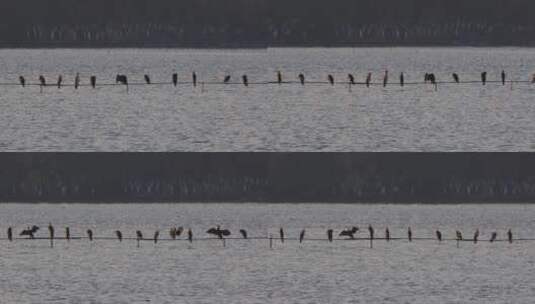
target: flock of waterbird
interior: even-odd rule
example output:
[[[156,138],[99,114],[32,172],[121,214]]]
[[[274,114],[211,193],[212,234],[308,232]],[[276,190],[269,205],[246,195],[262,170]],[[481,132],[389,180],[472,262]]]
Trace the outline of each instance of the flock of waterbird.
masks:
[[[199,83],[201,86],[215,84],[239,84],[247,87],[251,84],[261,85],[274,84],[299,84],[304,85],[308,83],[313,84],[325,84],[334,85],[335,83],[348,85],[350,87],[354,85],[364,85],[367,87],[374,85],[381,85],[385,88],[389,83],[389,71],[386,69],[380,82],[373,82],[371,72],[368,72],[363,82],[358,82],[353,74],[349,73],[346,80],[336,81],[332,74],[328,74],[326,81],[307,81],[303,73],[299,73],[296,80],[285,80],[281,71],[277,71],[275,81],[250,82],[249,77],[245,74],[241,76],[241,81],[232,82],[232,75],[225,75],[221,81],[210,82],[200,81],[196,73],[192,71],[191,81],[179,82],[177,73],[171,74],[171,82],[152,82],[151,77],[147,74],[143,75],[144,82],[129,83],[127,75],[121,74],[117,74],[115,78],[115,83],[108,83],[98,84],[107,86],[114,85],[125,85],[128,91],[128,85],[149,85],[156,84],[160,85],[167,84],[171,84],[175,86],[188,84],[196,87]],[[535,83],[535,74],[533,74],[531,80],[524,81],[514,80],[507,80],[507,75],[503,69],[500,74],[500,80],[487,80],[487,72],[481,72],[480,76],[480,80],[475,81],[471,80],[462,81],[458,73],[453,73],[450,81],[439,81],[434,73],[424,73],[424,82],[406,82],[404,72],[399,73],[399,85],[403,86],[407,84],[433,84],[437,90],[438,84],[453,83],[475,83],[480,82],[484,85],[491,82],[505,84],[506,82],[513,83]],[[88,86],[82,83],[78,72],[74,78],[74,84],[64,84],[62,75],[58,76],[56,83],[48,83],[45,77],[41,74],[38,78],[38,83],[29,83],[24,76],[19,76],[19,83],[5,83],[2,85],[20,85],[24,87],[28,85],[39,85],[42,91],[43,87],[52,86],[59,88],[63,86],[74,86],[75,90],[82,86]],[[93,88],[97,88],[97,77],[93,75],[89,77],[89,85]]]
[[[339,238],[334,239],[334,229],[326,229],[326,238],[311,238],[305,239],[306,229],[301,230],[298,238],[287,237],[283,228],[279,229],[279,239],[282,244],[286,240],[297,241],[302,244],[305,240],[314,241],[327,241],[329,242],[347,240],[365,240],[370,242],[370,248],[373,248],[373,240],[384,240],[388,242],[395,240],[406,240],[411,243],[414,240],[435,240],[439,242],[455,240],[458,248],[461,241],[467,241],[475,243],[481,241],[479,229],[476,230],[472,238],[464,238],[462,232],[456,229],[455,238],[445,238],[440,230],[435,231],[436,238],[422,237],[415,237],[410,226],[407,230],[407,237],[392,237],[388,227],[385,228],[384,237],[378,237],[372,225],[367,226],[368,235],[363,237],[357,237],[357,233],[361,230],[355,226],[341,230],[338,234]],[[123,238],[123,233],[119,230],[115,230],[115,237],[95,237],[91,229],[86,230],[86,237],[75,237],[71,236],[70,228],[65,226],[64,237],[56,237],[54,225],[48,224],[48,237],[37,237],[35,236],[40,228],[36,225],[30,226],[20,232],[18,238],[14,238],[13,227],[7,228],[7,240],[11,242],[15,239],[20,240],[26,240],[45,239],[50,240],[50,245],[52,248],[55,240],[60,239],[68,241],[72,239],[87,239],[91,241],[98,239],[107,240],[111,240],[115,239],[121,242],[125,239],[136,239],[138,248],[141,241],[152,241],[156,244],[160,239],[160,233],[158,229],[151,238],[145,238],[141,230],[136,230],[135,238]],[[231,231],[227,229],[223,229],[219,226],[209,228],[206,233],[213,237],[207,238],[201,238],[195,240],[209,240],[218,239],[222,241],[224,247],[226,239],[242,239],[246,240],[251,239],[265,239],[269,240],[269,245],[272,249],[274,237],[272,233],[265,237],[250,237],[245,229],[239,229],[240,237],[231,238]],[[170,238],[160,240],[188,240],[191,244],[194,240],[192,228],[186,230],[182,227],[171,227],[169,231]],[[498,240],[498,232],[494,231],[486,241],[490,242],[501,241],[505,241],[505,239]],[[513,234],[511,228],[506,232],[507,242],[513,243]],[[184,233],[186,238],[180,238]]]

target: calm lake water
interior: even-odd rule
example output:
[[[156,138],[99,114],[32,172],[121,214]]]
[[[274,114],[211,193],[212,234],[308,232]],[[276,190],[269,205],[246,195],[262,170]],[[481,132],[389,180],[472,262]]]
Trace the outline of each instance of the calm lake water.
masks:
[[[402,88],[397,84],[399,73],[404,72],[406,81],[422,81],[424,72],[434,72],[439,81],[450,81],[452,72],[460,73],[461,80],[479,80],[481,71],[488,71],[488,80],[498,80],[502,68],[508,73],[508,79],[528,81],[535,70],[535,48],[309,48],[305,49],[283,48],[262,50],[91,49],[0,50],[0,83],[18,83],[18,75],[24,75],[28,82],[37,82],[38,75],[44,75],[53,84],[61,73],[65,83],[72,83],[75,74],[79,72],[85,85],[90,75],[97,75],[97,83],[112,83],[117,73],[127,74],[131,82],[143,82],[143,74],[149,74],[154,82],[170,82],[172,73],[178,73],[180,82],[191,81],[192,70],[197,73],[199,82],[220,82],[227,73],[239,82],[242,74],[247,74],[250,82],[274,81],[276,71],[281,69],[285,80],[296,81],[298,73],[304,73],[308,81],[327,81],[327,74],[332,74],[336,81],[347,82],[347,74],[352,73],[361,83],[368,72],[373,72],[373,81],[380,83],[385,69],[389,70],[391,84],[385,88],[377,86],[367,89],[361,86],[348,90],[347,84],[325,85],[251,85],[247,87],[235,85],[180,85],[131,86],[128,94],[123,86],[101,86],[93,90],[86,86],[80,89],[47,87],[39,94],[39,87],[0,86],[0,150],[6,151],[333,151],[535,151],[535,84],[505,85],[490,83],[485,86],[480,84],[440,85],[437,92],[430,86],[406,86]]]
[[[143,242],[138,249],[134,240],[94,240],[57,240],[52,250],[46,240],[8,242],[2,239],[0,253],[0,292],[3,303],[417,303],[532,303],[535,286],[532,279],[535,270],[534,241],[462,243],[457,249],[454,241],[439,243],[435,241],[376,241],[372,250],[366,241],[305,241],[301,244],[295,241],[275,242],[271,251],[267,240],[228,240],[225,248],[219,240],[186,242],[178,241]],[[209,227],[219,224],[236,234],[238,229],[247,229],[250,236],[277,235],[279,227],[284,227],[288,237],[296,238],[303,227],[307,232],[306,237],[325,239],[325,229],[333,228],[336,233],[349,226],[357,225],[363,229],[373,223],[378,237],[384,236],[384,229],[388,225],[393,237],[405,237],[409,224],[416,237],[433,237],[435,229],[440,229],[450,239],[458,228],[470,239],[476,228],[481,231],[480,239],[487,241],[493,231],[497,231],[501,240],[510,227],[518,238],[533,238],[535,231],[535,205],[373,205],[289,204],[118,204],[94,205],[2,204],[0,208],[0,223],[3,238],[7,227],[12,225],[17,233],[28,225],[35,224],[42,227],[37,236],[47,236],[46,226],[51,221],[56,227],[56,233],[62,235],[64,227],[69,225],[73,236],[82,236],[89,227],[99,237],[113,237],[116,229],[122,230],[125,237],[134,237],[137,228],[150,238],[156,229],[161,231],[161,238],[167,238],[170,225],[191,227],[196,238],[207,237],[204,231]],[[361,231],[357,236],[366,237],[368,232]]]

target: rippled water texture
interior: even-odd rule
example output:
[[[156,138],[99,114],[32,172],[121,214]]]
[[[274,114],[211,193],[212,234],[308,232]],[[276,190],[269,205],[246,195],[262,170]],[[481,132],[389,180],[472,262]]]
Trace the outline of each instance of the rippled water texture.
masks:
[[[488,80],[498,80],[500,71],[505,68],[510,79],[527,81],[535,70],[535,48],[394,48],[229,50],[100,49],[0,50],[0,83],[18,83],[18,75],[24,75],[28,82],[37,82],[38,75],[45,75],[50,83],[55,83],[58,74],[62,74],[66,83],[72,83],[75,73],[80,72],[83,83],[88,84],[90,75],[97,75],[97,83],[112,83],[117,73],[128,74],[130,82],[143,82],[143,74],[149,74],[154,82],[170,82],[172,73],[179,72],[179,81],[191,81],[191,72],[196,71],[200,82],[221,81],[226,74],[232,75],[232,81],[239,82],[242,74],[247,74],[250,82],[274,81],[276,70],[281,69],[285,80],[297,80],[298,73],[304,73],[308,81],[326,81],[329,73],[334,75],[336,81],[347,82],[347,73],[353,73],[361,83],[368,72],[373,72],[373,81],[380,82],[385,69],[389,69],[391,86],[366,88],[359,86],[349,91],[347,84],[325,85],[251,85],[247,88],[240,85],[210,85],[193,87],[189,84],[179,85],[131,86],[128,95],[124,87],[99,87],[95,90],[85,87],[80,89],[47,87],[41,95],[38,87],[0,86],[0,149],[6,151],[338,151],[535,151],[535,85],[525,84],[514,85],[486,84],[440,85],[437,92],[430,86],[406,86],[402,88],[397,84],[400,71],[405,73],[407,82],[422,81],[424,72],[434,72],[440,81],[450,81],[452,72],[460,73],[461,80],[479,80],[481,71],[489,71]]]
[[[532,279],[535,270],[534,245],[533,241],[462,243],[457,249],[454,241],[438,242],[433,240],[417,241],[398,240],[389,242],[377,240],[371,250],[367,241],[326,241],[325,231],[329,228],[335,229],[335,234],[345,227],[357,225],[364,229],[370,223],[374,225],[378,237],[384,237],[384,230],[387,225],[393,237],[405,237],[407,227],[411,225],[415,237],[433,237],[435,229],[441,229],[445,237],[452,238],[457,228],[469,239],[477,227],[481,232],[480,240],[488,240],[491,232],[498,231],[501,240],[508,228],[513,229],[516,238],[533,238],[535,231],[535,205],[469,205],[425,206],[419,205],[225,204],[53,205],[0,204],[0,220],[3,239],[7,226],[14,226],[17,233],[27,225],[36,224],[43,228],[36,236],[47,236],[46,226],[50,220],[55,225],[57,235],[63,235],[63,227],[70,226],[72,236],[84,235],[86,229],[93,229],[97,237],[113,237],[113,230],[121,229],[125,237],[134,237],[137,228],[151,238],[155,230],[161,230],[161,238],[168,238],[167,230],[172,224],[192,227],[195,238],[206,237],[205,229],[218,223],[235,233],[243,227],[253,236],[278,235],[278,227],[284,227],[288,237],[296,238],[303,227],[308,231],[304,242],[275,240],[271,251],[267,240],[228,240],[224,248],[220,240],[194,241],[191,245],[186,241],[143,242],[137,249],[135,240],[96,240],[91,243],[87,239],[66,241],[57,239],[52,250],[46,240],[8,242],[0,239],[0,294],[4,303],[309,303],[532,303],[535,285]],[[323,240],[313,241],[306,238],[318,238]],[[363,230],[358,236],[368,236]]]

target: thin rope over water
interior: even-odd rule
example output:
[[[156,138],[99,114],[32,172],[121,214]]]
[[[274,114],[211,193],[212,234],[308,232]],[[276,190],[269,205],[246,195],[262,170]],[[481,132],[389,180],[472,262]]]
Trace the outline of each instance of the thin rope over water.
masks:
[[[337,232],[338,237],[333,237],[334,229],[327,229],[324,237],[315,237],[307,238],[305,229],[301,230],[298,236],[295,237],[286,235],[282,226],[279,230],[278,238],[272,233],[262,236],[248,236],[247,232],[244,228],[239,230],[241,237],[231,236],[231,232],[227,229],[222,229],[218,226],[207,230],[205,233],[213,235],[209,237],[194,237],[192,230],[188,228],[187,233],[183,227],[172,227],[169,231],[170,238],[160,238],[160,230],[155,231],[152,238],[143,237],[142,230],[135,230],[135,237],[123,237],[122,231],[116,230],[114,236],[94,236],[91,229],[86,230],[87,236],[76,235],[71,235],[69,227],[66,227],[64,236],[55,236],[53,227],[50,223],[48,227],[49,235],[46,237],[38,237],[34,235],[40,228],[35,225],[21,231],[17,237],[13,237],[13,227],[7,228],[7,238],[0,238],[0,241],[32,241],[45,240],[50,242],[50,247],[54,247],[54,240],[62,240],[67,242],[77,240],[86,240],[90,242],[99,241],[114,241],[121,242],[124,240],[135,240],[139,248],[141,242],[146,241],[155,242],[164,242],[185,241],[191,243],[201,241],[221,241],[224,247],[227,241],[269,241],[269,247],[273,248],[273,241],[279,241],[281,245],[286,241],[290,241],[302,243],[311,242],[369,242],[370,248],[373,248],[373,242],[381,241],[385,242],[400,241],[411,242],[431,241],[436,243],[449,242],[455,241],[458,248],[461,243],[471,243],[475,245],[479,242],[506,242],[510,244],[514,242],[522,242],[535,241],[535,238],[515,238],[511,229],[504,233],[505,238],[498,238],[498,231],[492,232],[489,238],[480,238],[480,234],[478,228],[470,238],[463,238],[461,231],[457,230],[454,238],[443,237],[442,231],[435,230],[436,237],[420,237],[414,236],[413,230],[409,227],[405,233],[406,237],[393,237],[388,227],[384,231],[383,236],[377,237],[375,230],[371,225],[367,228],[368,232],[361,232],[368,235],[361,237],[356,237],[355,234],[359,231],[359,227],[354,227]],[[184,233],[184,237],[180,238],[181,233]],[[398,235],[403,235],[400,231]]]
[[[0,83],[0,86],[39,86],[42,92],[44,88],[51,87],[55,87],[59,89],[63,87],[73,87],[77,89],[80,87],[90,87],[95,88],[99,87],[124,86],[128,89],[129,86],[191,86],[195,87],[199,84],[203,90],[205,86],[244,86],[295,85],[303,86],[316,85],[327,85],[329,86],[342,85],[350,90],[352,87],[361,86],[369,87],[374,86],[400,86],[433,85],[436,91],[439,85],[473,85],[500,84],[504,87],[507,83],[512,89],[514,84],[535,84],[535,74],[531,76],[530,80],[518,80],[508,79],[505,70],[501,72],[499,80],[491,80],[487,79],[487,72],[482,72],[479,80],[461,80],[459,74],[455,73],[445,78],[449,78],[450,80],[439,81],[434,73],[425,73],[422,81],[405,81],[407,75],[402,72],[396,80],[391,80],[387,69],[383,75],[378,76],[374,82],[372,73],[368,73],[363,82],[355,81],[353,74],[348,74],[344,79],[336,79],[332,74],[328,74],[324,80],[308,80],[302,72],[294,79],[286,77],[279,71],[273,77],[274,81],[255,81],[246,75],[242,75],[235,78],[242,81],[232,81],[232,75],[225,75],[221,81],[202,81],[194,71],[191,77],[191,81],[178,81],[178,74],[174,73],[170,76],[171,81],[152,81],[150,75],[145,74],[141,76],[145,82],[128,82],[128,75],[120,74],[116,75],[116,82],[111,82],[99,83],[96,76],[93,75],[88,78],[89,82],[83,83],[79,74],[76,74],[73,83],[63,83],[64,78],[61,74],[50,84],[42,74],[38,78],[38,82],[28,82],[24,76],[19,76],[19,82],[8,82]]]

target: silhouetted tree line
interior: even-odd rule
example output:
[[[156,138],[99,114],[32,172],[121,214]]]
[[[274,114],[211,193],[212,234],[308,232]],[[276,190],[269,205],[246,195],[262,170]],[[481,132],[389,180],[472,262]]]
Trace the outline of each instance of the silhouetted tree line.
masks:
[[[310,45],[409,44],[435,44],[530,45],[535,44],[535,2],[531,0],[293,0],[93,0],[89,1],[69,0],[20,0],[0,2],[0,35],[2,44],[10,46],[44,46],[48,45],[97,46],[231,46]]]
[[[37,201],[60,202],[234,202],[476,202],[509,202],[518,201],[529,202],[535,200],[535,154],[525,153],[1,153],[0,158],[0,201],[33,202]]]

